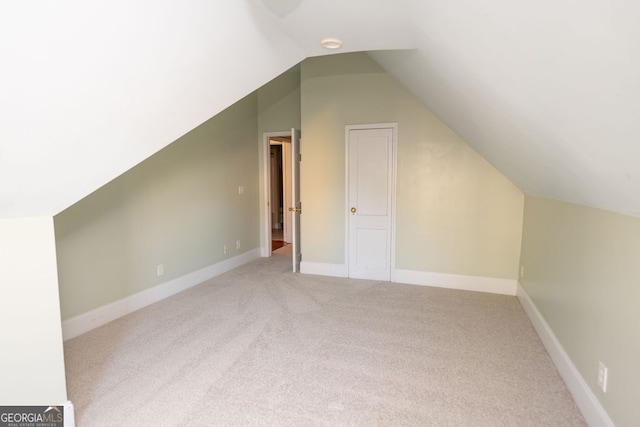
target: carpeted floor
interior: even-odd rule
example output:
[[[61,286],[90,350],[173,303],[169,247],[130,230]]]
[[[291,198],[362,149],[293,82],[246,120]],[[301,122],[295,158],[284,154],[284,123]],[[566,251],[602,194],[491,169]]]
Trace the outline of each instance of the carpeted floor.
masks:
[[[291,256],[276,255],[254,262],[69,341],[65,343],[68,396],[75,406],[77,426],[342,425],[491,426],[585,426],[584,421],[515,297],[379,282],[291,274]]]

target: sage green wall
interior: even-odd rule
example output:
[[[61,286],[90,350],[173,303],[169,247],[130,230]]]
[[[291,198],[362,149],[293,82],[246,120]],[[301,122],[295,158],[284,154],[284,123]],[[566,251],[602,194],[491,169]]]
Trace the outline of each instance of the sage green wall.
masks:
[[[522,252],[522,263],[524,270],[523,286],[584,378],[617,426],[640,426],[640,412],[638,408],[640,387],[640,219],[591,208],[545,199],[527,197],[525,203]],[[597,386],[598,361],[603,362],[609,369],[608,391],[604,394]]]
[[[390,122],[398,122],[396,267],[400,269],[511,279],[517,279],[520,251],[523,204],[524,196],[514,185],[468,146],[364,53],[358,53],[306,59],[302,64],[302,153],[301,184],[303,209],[302,222],[302,245],[303,261],[334,264],[345,264],[345,125]]]
[[[258,100],[258,125],[260,141],[262,141],[262,132],[288,131],[295,127],[299,129],[301,125],[300,92],[300,67],[297,66],[282,74],[257,90]]]
[[[269,82],[258,90],[258,131],[257,140],[259,157],[263,159],[263,133],[272,132],[289,131],[293,128],[301,129],[301,116],[300,67],[296,66]],[[258,165],[259,180],[260,190],[265,187],[265,169],[262,161]],[[267,204],[264,191],[260,191],[260,214],[262,219],[266,214]],[[265,224],[261,220],[260,225],[260,242],[262,246],[266,246],[265,238]]]
[[[258,154],[256,148],[258,96],[254,93],[225,110],[145,161],[55,217],[55,223],[62,318],[67,319],[157,285],[259,247]],[[164,263],[164,276],[157,277],[156,266]],[[223,244],[229,244],[230,252],[224,255]],[[235,241],[241,239],[241,250],[235,249]],[[244,195],[239,195],[238,186],[244,186]]]

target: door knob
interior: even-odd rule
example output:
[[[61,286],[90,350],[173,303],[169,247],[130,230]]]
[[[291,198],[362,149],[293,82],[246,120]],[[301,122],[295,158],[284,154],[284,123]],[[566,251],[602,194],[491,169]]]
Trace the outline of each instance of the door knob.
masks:
[[[354,207],[353,207],[350,209],[351,213],[356,213],[357,209]]]

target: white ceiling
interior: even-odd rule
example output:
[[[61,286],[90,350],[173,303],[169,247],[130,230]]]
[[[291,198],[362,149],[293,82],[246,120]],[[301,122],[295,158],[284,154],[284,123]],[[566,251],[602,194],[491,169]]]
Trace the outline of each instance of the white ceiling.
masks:
[[[1,2],[0,12],[0,217],[55,215],[303,59],[328,53],[317,43],[323,37],[340,37],[346,42],[342,51],[375,51],[370,56],[393,75],[461,137],[528,194],[554,198],[640,216],[640,24],[640,3],[628,0],[542,1],[533,2],[452,0],[350,0],[336,3],[325,0],[260,0],[102,1],[68,0],[64,2]]]

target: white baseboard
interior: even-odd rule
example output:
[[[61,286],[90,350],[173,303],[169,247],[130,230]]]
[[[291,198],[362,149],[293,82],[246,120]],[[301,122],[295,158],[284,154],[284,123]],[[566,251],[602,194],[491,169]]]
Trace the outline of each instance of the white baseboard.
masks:
[[[500,294],[515,296],[517,287],[517,280],[483,277],[427,272],[395,269],[395,282],[402,283],[446,288]]]
[[[214,277],[238,267],[260,257],[261,253],[260,247],[237,256],[150,288],[109,304],[102,306],[90,311],[63,321],[62,325],[63,339],[66,341],[151,304],[176,294]]]
[[[300,265],[300,272],[303,274],[310,274],[327,276],[336,277],[347,277],[346,266],[343,264],[332,264],[324,263],[308,262],[302,261]]]
[[[75,416],[74,409],[73,405],[71,401],[67,401],[62,405],[64,409],[64,421],[63,423],[64,427],[75,427]]]
[[[392,271],[392,282],[428,286],[502,294],[516,296],[517,280],[448,274],[408,270],[399,270],[397,269]],[[335,277],[348,277],[347,266],[343,264],[334,264],[310,262],[303,261],[301,264],[301,273],[306,274],[311,274]]]
[[[522,285],[518,282],[517,297],[544,345],[558,371],[563,379],[587,423],[591,427],[613,427],[614,423],[608,415],[596,396],[577,369],[548,324],[526,292]]]

